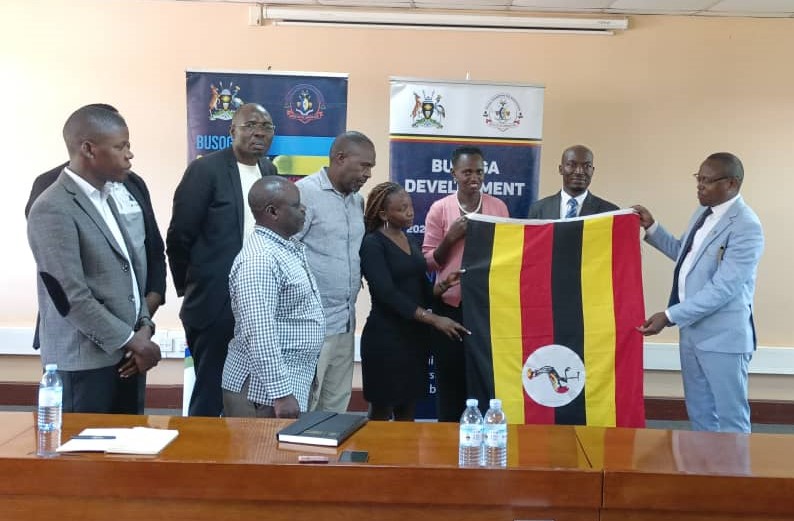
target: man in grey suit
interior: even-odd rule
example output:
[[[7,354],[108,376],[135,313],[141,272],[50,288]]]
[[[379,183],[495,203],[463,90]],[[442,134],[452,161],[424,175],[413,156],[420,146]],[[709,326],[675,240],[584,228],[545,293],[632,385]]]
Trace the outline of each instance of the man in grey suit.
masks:
[[[77,110],[66,121],[63,131],[70,161],[56,181],[39,196],[31,208],[28,219],[28,240],[37,265],[41,352],[42,364],[56,363],[64,385],[63,406],[66,412],[121,413],[142,413],[146,372],[160,361],[160,348],[150,340],[155,330],[143,294],[145,275],[142,261],[132,247],[123,226],[119,226],[119,214],[109,192],[108,181],[123,182],[129,173],[132,156],[126,123],[120,115],[103,108],[88,106]]]
[[[638,329],[645,335],[655,335],[667,326],[677,325],[680,331],[679,348],[687,411],[694,430],[737,432],[750,432],[750,411],[747,396],[748,365],[757,344],[752,310],[757,268],[764,246],[763,230],[757,216],[743,200],[739,193],[743,181],[744,171],[741,161],[731,153],[714,153],[705,160],[696,174],[698,197],[701,206],[692,217],[686,233],[678,240],[653,220],[650,212],[642,206],[634,206],[646,231],[646,241],[676,262],[673,278],[673,287],[667,309],[652,315]]]
[[[165,303],[166,271],[165,246],[155,216],[147,186],[142,178],[130,170],[124,183],[112,185],[111,194],[122,218],[120,223],[125,226],[134,245],[145,260],[146,273],[145,292],[144,296],[152,318],[159,307]],[[69,164],[68,161],[38,176],[34,181],[25,210],[26,219],[36,198],[47,188],[55,182],[63,170]],[[107,104],[98,103],[90,105],[119,113],[116,108]],[[39,349],[38,317],[32,348]]]
[[[582,145],[575,145],[568,148],[563,152],[559,172],[562,177],[563,186],[560,192],[537,201],[530,206],[528,219],[553,219],[570,218],[589,215],[618,210],[618,206],[594,195],[588,189],[594,173],[593,154],[588,148]]]

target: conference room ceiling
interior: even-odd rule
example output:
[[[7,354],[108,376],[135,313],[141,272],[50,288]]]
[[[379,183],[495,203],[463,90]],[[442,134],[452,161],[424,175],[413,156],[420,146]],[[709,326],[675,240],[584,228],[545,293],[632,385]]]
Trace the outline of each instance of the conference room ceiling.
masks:
[[[755,17],[787,18],[794,17],[794,0],[582,0],[269,0],[265,1],[249,0],[202,0],[252,4],[338,7],[427,9],[457,11],[464,10],[476,10],[522,12],[546,12],[580,14],[604,14],[627,15],[649,14],[668,15]]]

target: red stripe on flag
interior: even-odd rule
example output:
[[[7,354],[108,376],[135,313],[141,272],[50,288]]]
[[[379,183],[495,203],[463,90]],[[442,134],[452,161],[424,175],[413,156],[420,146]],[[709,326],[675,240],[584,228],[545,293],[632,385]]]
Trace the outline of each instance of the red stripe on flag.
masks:
[[[643,323],[645,314],[644,307],[639,239],[639,217],[634,214],[615,216],[613,220],[613,282],[616,350],[615,357],[615,387],[616,425],[623,427],[645,427],[643,392],[643,337],[635,328]]]
[[[520,291],[522,311],[523,364],[532,353],[539,348],[553,343],[554,335],[553,325],[551,275],[554,225],[526,225],[524,231],[523,257],[520,281]],[[555,424],[555,409],[538,404],[531,399],[525,392],[524,397],[525,424]]]

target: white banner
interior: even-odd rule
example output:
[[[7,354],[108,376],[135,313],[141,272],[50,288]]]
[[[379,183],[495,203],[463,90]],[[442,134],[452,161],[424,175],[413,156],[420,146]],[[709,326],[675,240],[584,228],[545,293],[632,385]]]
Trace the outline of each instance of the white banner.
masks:
[[[391,82],[390,134],[475,137],[482,138],[542,140],[542,132],[544,87],[531,85],[466,82],[444,82],[433,80],[425,80],[393,78]]]

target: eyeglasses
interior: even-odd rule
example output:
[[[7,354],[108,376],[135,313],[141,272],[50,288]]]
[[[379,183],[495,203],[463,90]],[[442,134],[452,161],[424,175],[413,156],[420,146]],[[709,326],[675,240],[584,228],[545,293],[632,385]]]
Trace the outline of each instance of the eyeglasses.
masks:
[[[701,176],[697,173],[691,175],[695,178],[697,184],[710,185],[722,180],[729,179],[735,176],[723,176],[711,179]]]
[[[579,163],[572,161],[568,161],[563,164],[564,170],[571,172],[575,172],[579,167],[586,173],[592,173],[594,169],[594,165],[589,162],[583,163]]]
[[[236,127],[243,129],[247,132],[252,132],[258,130],[268,134],[274,134],[276,128],[273,123],[265,122],[258,122],[250,121],[239,125],[236,125]]]

